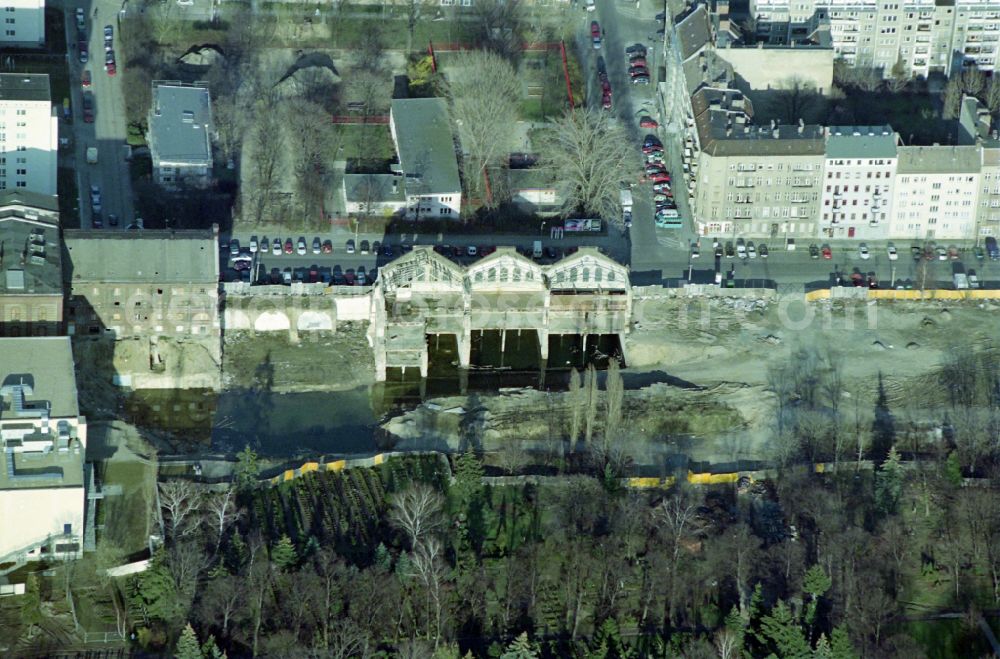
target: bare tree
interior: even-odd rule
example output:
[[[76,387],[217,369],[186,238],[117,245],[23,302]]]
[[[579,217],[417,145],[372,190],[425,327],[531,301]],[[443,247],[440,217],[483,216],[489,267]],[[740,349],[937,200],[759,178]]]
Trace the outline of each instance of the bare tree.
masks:
[[[943,95],[943,101],[942,118],[949,120],[958,118],[960,112],[963,84],[960,76],[954,75],[948,79]]]
[[[168,539],[173,540],[191,533],[197,529],[199,519],[197,514],[200,510],[202,501],[201,492],[195,484],[186,480],[175,480],[158,484],[161,507],[167,512],[166,521],[168,525]]]
[[[244,186],[244,194],[248,195],[249,209],[255,222],[260,223],[272,205],[279,180],[279,174],[286,147],[285,139],[286,133],[283,129],[281,116],[275,109],[275,103],[262,100],[256,113],[256,125],[251,135],[252,151],[252,167],[249,185]]]
[[[688,500],[684,493],[663,501],[653,512],[654,523],[663,535],[670,558],[669,569],[668,620],[671,625],[676,624],[677,608],[677,578],[683,543],[691,531],[696,511],[696,506]]]
[[[789,77],[780,82],[777,90],[770,92],[774,95],[772,113],[781,121],[787,124],[795,124],[806,115],[814,112],[822,97],[812,82],[796,74]]]
[[[463,55],[450,79],[448,92],[451,100],[451,112],[466,155],[466,185],[471,191],[480,192],[486,169],[508,154],[513,144],[515,129],[519,116],[519,102],[522,91],[521,83],[513,66],[501,56],[487,51],[474,51]]]
[[[986,93],[986,98],[985,102],[991,113],[995,114],[1000,112],[1000,76],[996,75],[990,77]]]
[[[568,111],[559,119],[552,121],[539,139],[540,160],[539,166],[549,169],[556,177],[564,213],[582,212],[596,217],[613,218],[613,222],[621,224],[620,193],[622,187],[633,183],[641,165],[637,151],[621,125],[612,122],[608,114],[582,110]]]
[[[567,397],[570,410],[570,419],[569,438],[572,450],[579,436],[581,423],[581,413],[583,405],[583,393],[580,372],[574,368],[570,374]]]
[[[526,465],[529,461],[528,453],[521,446],[520,441],[513,439],[508,439],[501,447],[498,453],[498,460],[499,464],[509,475],[513,475]]]
[[[199,597],[199,607],[202,612],[202,618],[206,620],[212,620],[220,626],[224,637],[228,637],[230,625],[239,609],[241,602],[245,597],[244,585],[241,578],[230,575],[224,575],[208,581]]]
[[[389,517],[391,523],[405,532],[414,548],[426,537],[444,523],[443,514],[444,499],[438,491],[423,483],[413,483],[404,490],[393,496]]]
[[[328,178],[331,154],[336,153],[337,133],[327,114],[323,108],[315,103],[302,99],[294,99],[283,104],[283,124],[286,135],[285,141],[289,146],[294,159],[292,167],[295,177],[296,191],[303,218],[317,218],[322,207],[326,188],[324,181]]]
[[[612,441],[617,438],[621,431],[622,412],[624,393],[624,385],[619,363],[616,359],[612,358],[608,365],[605,388],[607,397],[605,431],[606,441]]]
[[[442,547],[440,541],[432,536],[424,539],[415,546],[411,556],[411,563],[414,574],[420,581],[425,588],[426,604],[425,609],[428,614],[428,636],[432,636],[436,648],[441,639],[443,620],[444,593],[443,589],[447,575],[447,568],[442,558]]]
[[[597,384],[596,370],[592,364],[587,367],[584,377],[585,426],[585,441],[588,447],[591,445],[594,427],[597,415],[597,410],[599,395]]]
[[[715,638],[715,647],[718,653],[720,659],[739,659],[742,644],[739,635],[734,631],[724,627],[717,632]]]
[[[235,490],[232,486],[223,491],[208,498],[206,508],[207,512],[216,531],[215,552],[217,553],[226,529],[239,519],[241,512],[237,509]]]
[[[430,0],[405,0],[404,11],[407,29],[407,37],[406,52],[409,53],[413,51],[413,41],[415,29],[417,24],[423,16],[425,10],[429,9],[436,5]]]
[[[892,67],[890,76],[887,80],[888,89],[893,93],[899,93],[905,90],[909,84],[911,79],[911,75],[901,55]]]
[[[480,0],[474,4],[473,10],[476,18],[474,25],[474,42],[484,49],[513,62],[518,61],[525,39],[526,28],[523,9],[519,0]]]
[[[982,96],[985,90],[987,81],[985,73],[974,65],[965,69],[961,74],[961,86],[964,93],[978,98]]]

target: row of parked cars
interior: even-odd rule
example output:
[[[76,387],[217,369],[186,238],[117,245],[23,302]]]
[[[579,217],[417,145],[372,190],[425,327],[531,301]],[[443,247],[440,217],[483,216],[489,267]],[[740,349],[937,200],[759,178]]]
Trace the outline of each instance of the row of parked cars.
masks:
[[[647,51],[644,45],[637,43],[625,48],[625,54],[628,61],[628,73],[633,84],[650,84],[650,76],[646,58]]]
[[[257,253],[266,254],[270,253],[274,255],[291,254],[305,255],[310,252],[314,254],[330,254],[334,252],[334,247],[331,240],[322,240],[318,237],[314,237],[311,242],[311,250],[305,237],[301,236],[295,241],[290,237],[283,241],[279,238],[274,238],[272,243],[267,236],[260,237],[252,236],[247,247],[241,247],[239,240],[234,238],[229,241],[228,248],[231,256],[235,258],[242,255],[250,258]],[[354,239],[350,239],[345,242],[344,250],[345,254],[354,254],[359,251],[363,256],[370,253],[379,254],[391,259],[396,252],[390,244],[381,244],[377,241],[362,240],[358,244]]]
[[[645,161],[644,170],[645,178],[653,184],[654,219],[657,226],[665,227],[676,223],[679,218],[679,213],[674,198],[671,186],[671,177],[665,166],[663,144],[656,135],[650,134],[645,137],[641,148]]]

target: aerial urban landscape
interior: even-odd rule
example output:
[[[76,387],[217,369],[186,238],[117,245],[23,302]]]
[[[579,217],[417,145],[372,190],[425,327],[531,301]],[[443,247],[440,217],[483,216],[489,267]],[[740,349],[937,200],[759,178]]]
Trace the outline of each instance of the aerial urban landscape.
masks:
[[[0,73],[0,657],[662,658],[1000,659],[1000,0],[339,0],[322,4],[292,0],[2,0]]]

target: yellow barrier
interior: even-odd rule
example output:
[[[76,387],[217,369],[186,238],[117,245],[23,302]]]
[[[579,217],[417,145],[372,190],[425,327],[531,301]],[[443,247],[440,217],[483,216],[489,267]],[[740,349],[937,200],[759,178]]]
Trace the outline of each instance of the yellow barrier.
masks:
[[[667,489],[673,486],[677,482],[675,477],[660,478],[654,477],[631,477],[627,479],[627,486],[631,488],[660,488]]]
[[[326,464],[326,471],[332,471],[337,472],[343,470],[346,466],[346,460],[342,459],[340,460],[334,461]]]
[[[694,473],[689,471],[687,477],[688,482],[692,484],[706,485],[711,484],[717,484],[736,483],[739,479],[740,473],[736,472],[715,474],[711,473]]]
[[[818,290],[811,291],[805,294],[805,300],[808,302],[812,302],[820,300],[828,299],[831,297],[831,293],[830,289],[820,289]]]
[[[909,301],[932,300],[1000,300],[1000,290],[971,289],[967,290],[933,289],[922,290],[908,289],[904,290],[888,289],[868,289],[867,298],[871,300],[894,300]],[[813,302],[831,298],[831,291],[827,289],[820,289],[805,293],[806,302]]]

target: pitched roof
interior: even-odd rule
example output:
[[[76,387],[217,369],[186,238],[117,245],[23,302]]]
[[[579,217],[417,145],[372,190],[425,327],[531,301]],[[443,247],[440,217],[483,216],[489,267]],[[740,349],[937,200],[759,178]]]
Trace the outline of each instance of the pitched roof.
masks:
[[[83,282],[106,283],[176,283],[217,285],[219,262],[213,231],[178,231],[162,230],[118,231],[68,230],[63,233],[68,256],[65,268],[67,280],[72,284]]]
[[[159,161],[199,164],[211,163],[211,140],[212,124],[209,92],[207,88],[187,85],[154,82],[149,124],[149,143],[154,162]]]
[[[897,152],[898,136],[888,124],[883,126],[831,126],[827,130],[826,156],[831,159],[856,158],[860,159],[883,158],[896,158]]]
[[[0,338],[0,385],[15,384],[22,380],[32,386],[34,392],[25,398],[29,405],[34,402],[47,401],[50,406],[50,415],[53,419],[79,416],[77,390],[70,337],[20,337],[16,338]],[[0,418],[9,417],[5,402]]]
[[[916,173],[931,174],[971,173],[978,173],[981,168],[981,155],[979,146],[911,146],[913,147],[898,147],[898,155],[897,174],[912,174]]]
[[[397,99],[392,101],[391,116],[399,161],[406,178],[406,190],[408,195],[421,195],[451,193],[460,193],[461,189],[454,142],[446,102],[440,98],[416,98],[412,99]]]
[[[402,202],[406,200],[403,177],[393,174],[346,174],[343,178],[345,197],[348,202]]]
[[[686,60],[700,51],[711,43],[711,25],[708,12],[703,4],[700,4],[692,11],[675,23],[675,37],[678,41],[682,60]]]

